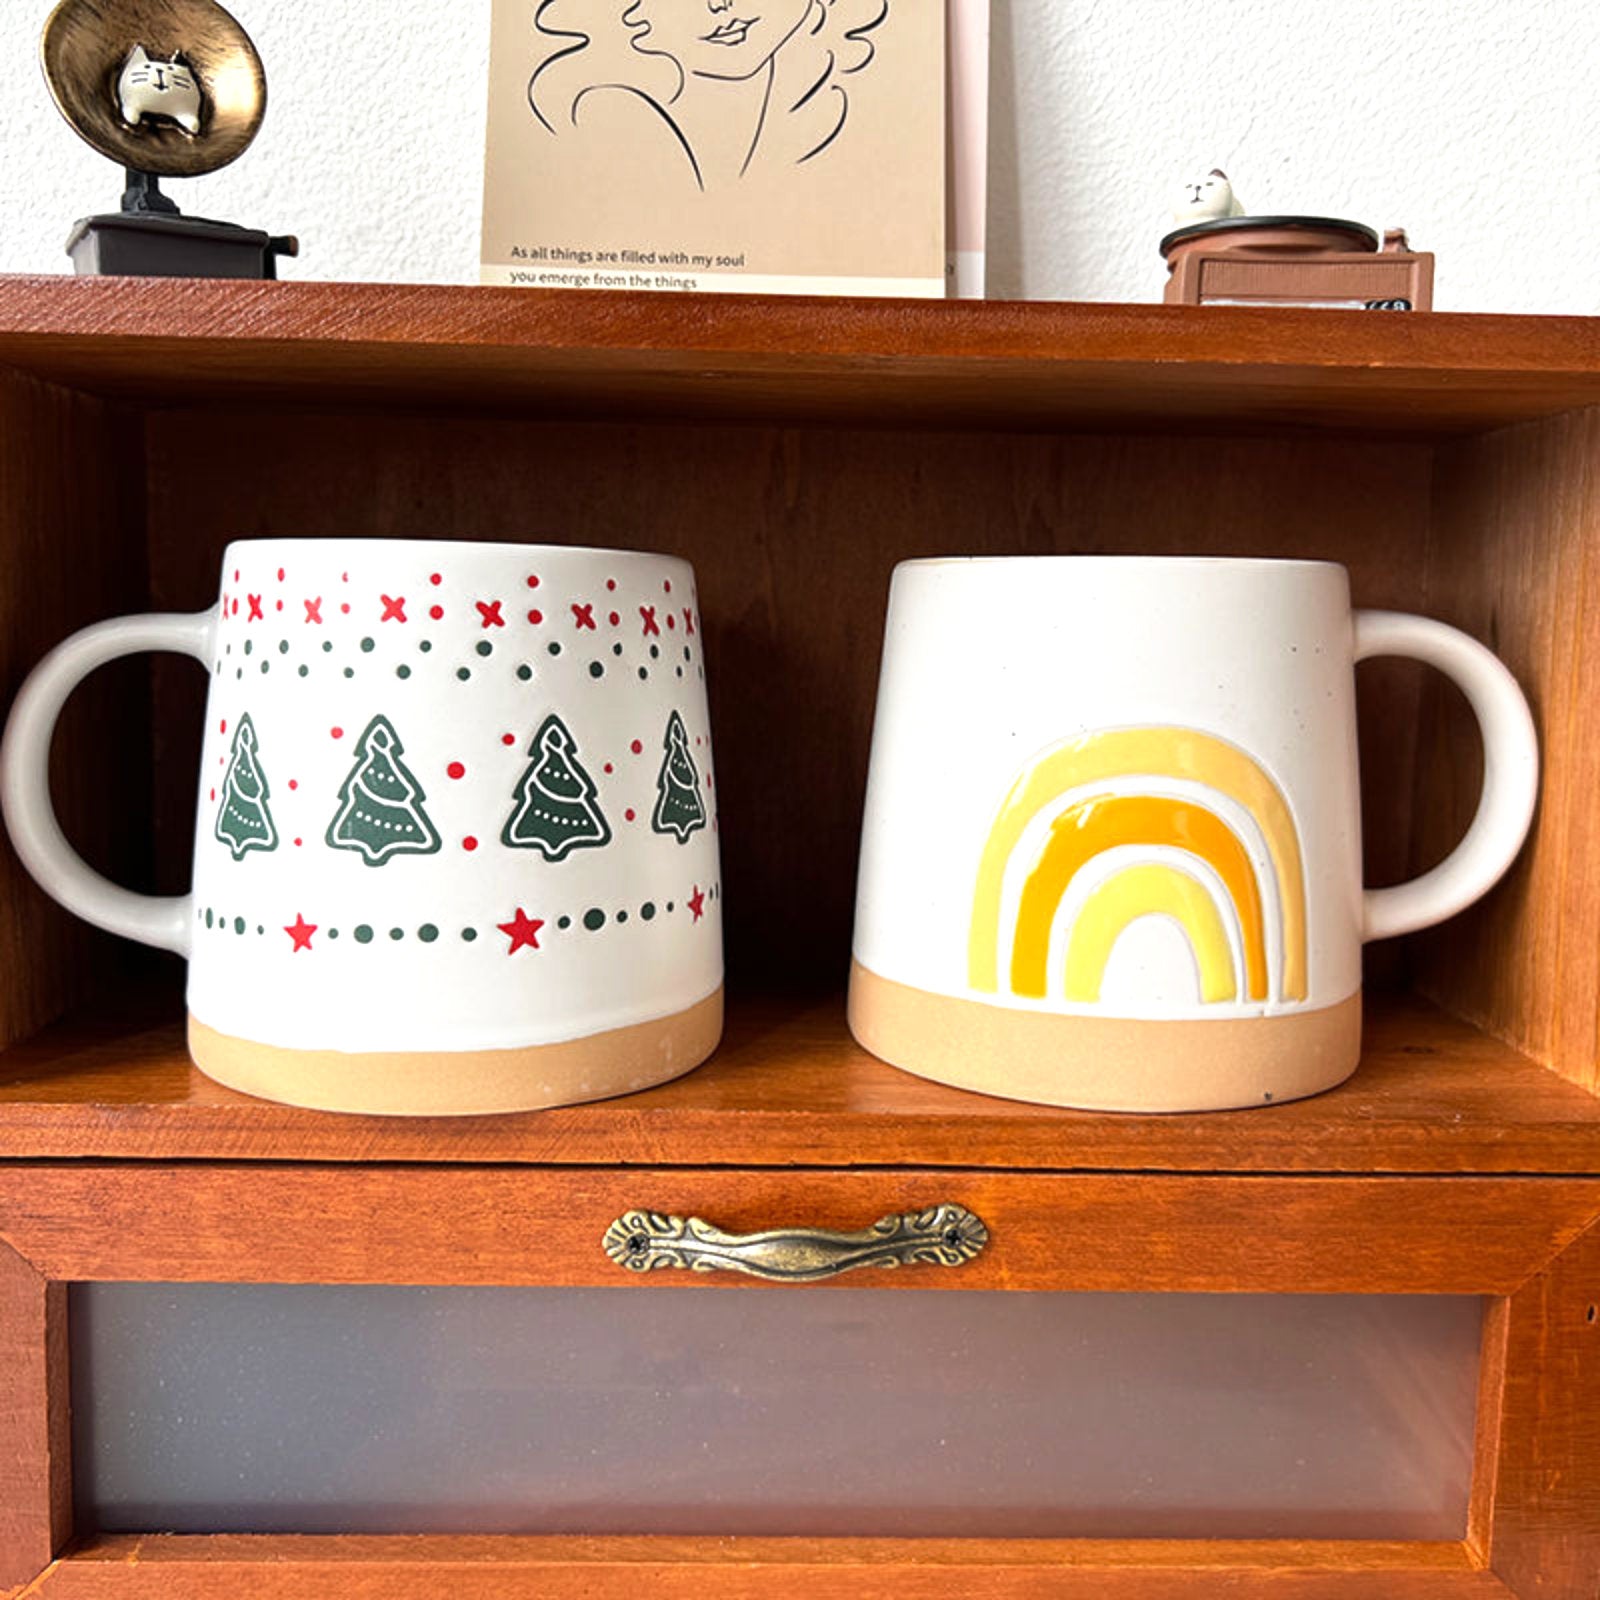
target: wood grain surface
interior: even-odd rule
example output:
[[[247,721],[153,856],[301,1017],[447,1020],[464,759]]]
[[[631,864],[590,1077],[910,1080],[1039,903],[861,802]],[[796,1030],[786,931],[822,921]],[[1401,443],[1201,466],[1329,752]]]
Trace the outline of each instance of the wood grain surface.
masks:
[[[1496,1041],[1419,1001],[1383,996],[1368,1004],[1363,1065],[1350,1082],[1311,1100],[1243,1112],[1146,1117],[1065,1111],[965,1093],[898,1071],[861,1051],[846,1031],[842,995],[819,1002],[755,995],[731,1003],[723,1046],[703,1068],[669,1085],[619,1100],[515,1116],[427,1119],[333,1116],[251,1099],[210,1082],[191,1065],[182,1040],[180,996],[169,991],[166,1001],[136,1008],[144,1019],[65,1024],[0,1056],[0,1155],[11,1157],[584,1165],[944,1166],[1019,1169],[1600,1174],[1600,1101]]]
[[[246,397],[293,403],[412,406],[512,407],[568,417],[580,414],[976,425],[1052,429],[1136,425],[1420,432],[1475,430],[1600,402],[1600,324],[1593,319],[1440,314],[1392,316],[1250,308],[644,295],[303,282],[267,283],[0,277],[0,363],[92,391],[163,404],[179,393],[204,402]]]
[[[1427,991],[1591,1090],[1600,1090],[1600,745],[1595,693],[1600,677],[1600,410],[1451,445],[1441,451],[1436,472],[1426,600],[1429,611],[1472,631],[1500,653],[1528,690],[1538,720],[1543,759],[1542,796],[1531,844],[1506,880],[1484,903],[1419,942],[1418,976]],[[1472,721],[1455,692],[1430,684],[1425,700],[1417,808],[1419,860],[1434,860],[1459,836],[1476,801],[1480,769]]]
[[[103,403],[0,371],[0,680],[0,710],[6,710],[27,672],[46,651],[81,626],[141,605],[146,586],[142,526],[143,438],[139,422],[118,417]],[[117,666],[102,672],[67,705],[56,743],[54,794],[63,825],[93,864],[125,871],[151,854],[148,772],[148,678],[143,668]],[[24,872],[0,831],[0,1048],[29,1034],[99,987],[116,960],[113,942],[60,913]]]
[[[1600,1216],[1600,1181],[1582,1180],[1092,1176],[933,1171],[776,1172],[767,1170],[334,1167],[151,1163],[141,1167],[35,1163],[0,1168],[0,1230],[40,1273],[67,1281],[280,1282],[611,1286],[637,1292],[694,1286],[766,1288],[736,1274],[626,1271],[607,1258],[600,1241],[613,1222],[634,1209],[700,1218],[733,1235],[795,1227],[856,1232],[883,1217],[954,1201],[977,1214],[991,1235],[983,1253],[963,1266],[857,1270],[820,1287],[1101,1291],[1510,1294]]]
[[[1486,1600],[1509,1593],[1491,1573],[1476,1569],[1460,1545],[1337,1543],[958,1541],[272,1537],[176,1538],[122,1536],[95,1538],[53,1567],[34,1593],[62,1600],[300,1600],[309,1595],[397,1600],[448,1595],[453,1600],[709,1600],[1053,1600],[1332,1600]]]
[[[0,1591],[19,1586],[36,1574],[65,1543],[71,1531],[70,1447],[65,1284],[49,1282],[0,1238]]]
[[[1546,1600],[1593,1600],[1600,1587],[1600,1231],[1591,1228],[1510,1300],[1506,1310],[1506,1346],[1500,1438],[1487,1552],[1491,1565],[1515,1594]]]

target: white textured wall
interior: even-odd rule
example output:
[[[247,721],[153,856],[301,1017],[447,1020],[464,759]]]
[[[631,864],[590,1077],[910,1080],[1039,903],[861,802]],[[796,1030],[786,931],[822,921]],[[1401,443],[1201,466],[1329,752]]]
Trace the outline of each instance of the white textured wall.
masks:
[[[991,168],[991,292],[1037,298],[1158,299],[1163,269],[1156,253],[1171,184],[1190,169],[1226,166],[1250,209],[1319,212],[1410,228],[1414,244],[1437,252],[1439,308],[1600,314],[1600,6],[1588,0],[1124,0],[996,0],[995,120]],[[288,276],[470,283],[476,274],[488,0],[234,0],[266,59],[273,101],[260,141],[232,170],[172,188],[184,209],[301,235],[305,252]],[[49,0],[0,0],[0,56],[11,65],[0,129],[0,170],[5,173],[0,271],[61,271],[65,233],[75,216],[116,206],[120,175],[81,145],[57,117],[30,63]]]

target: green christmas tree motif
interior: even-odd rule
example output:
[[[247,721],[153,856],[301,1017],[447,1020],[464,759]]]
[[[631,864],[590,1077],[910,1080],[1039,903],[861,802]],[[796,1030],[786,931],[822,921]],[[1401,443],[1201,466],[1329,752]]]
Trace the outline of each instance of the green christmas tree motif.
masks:
[[[541,725],[528,751],[534,759],[526,769],[515,792],[518,804],[502,831],[502,842],[509,847],[538,849],[551,862],[560,861],[573,849],[602,847],[611,840],[611,831],[596,801],[597,787],[578,759],[574,741],[560,718],[552,713]]]
[[[687,732],[679,715],[675,710],[669,718],[664,739],[665,757],[657,779],[658,799],[652,818],[652,829],[658,833],[676,835],[680,844],[686,843],[692,833],[706,826],[706,814],[699,792],[699,775],[689,750]]]
[[[355,764],[339,790],[340,808],[327,830],[326,841],[333,848],[359,851],[366,865],[377,867],[401,853],[432,854],[441,850],[441,839],[422,806],[427,796],[401,759],[405,751],[390,722],[381,715],[373,717],[357,744]]]
[[[252,850],[269,852],[277,848],[278,838],[268,804],[270,790],[258,757],[257,735],[247,713],[241,719],[235,733],[229,762],[223,782],[223,793],[215,825],[215,837],[228,846],[235,862]]]

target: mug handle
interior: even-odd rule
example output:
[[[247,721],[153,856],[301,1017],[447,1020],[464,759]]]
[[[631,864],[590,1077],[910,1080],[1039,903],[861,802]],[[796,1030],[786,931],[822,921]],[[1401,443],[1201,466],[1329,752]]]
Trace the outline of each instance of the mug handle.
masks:
[[[192,897],[153,897],[121,888],[98,874],[80,858],[62,832],[49,793],[49,755],[55,727],[66,700],[88,674],[113,660],[150,650],[186,654],[210,666],[215,610],[194,614],[153,614],[112,620],[86,628],[61,643],[33,669],[16,697],[0,746],[0,807],[19,859],[42,888],[75,916],[115,934],[187,956],[190,947]]]
[[[1538,793],[1539,757],[1536,729],[1526,699],[1511,672],[1490,650],[1463,632],[1435,620],[1398,612],[1365,610],[1354,612],[1354,660],[1400,656],[1424,662],[1447,675],[1465,695],[1478,721],[1484,749],[1484,777],[1477,811],[1463,839],[1445,860],[1420,877],[1396,886],[1363,891],[1363,938],[1368,942],[1430,927],[1453,916],[1483,896],[1508,869],[1524,843],[1532,821]]]

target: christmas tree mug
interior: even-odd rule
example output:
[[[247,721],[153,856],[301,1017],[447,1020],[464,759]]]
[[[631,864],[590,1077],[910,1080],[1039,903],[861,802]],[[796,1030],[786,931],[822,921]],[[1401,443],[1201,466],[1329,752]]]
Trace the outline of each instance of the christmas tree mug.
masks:
[[[0,801],[19,856],[46,891],[90,923],[188,957],[189,1048],[199,1068],[225,1085],[267,1098],[336,1111],[412,1114],[507,1112],[619,1095],[686,1073],[716,1048],[722,1023],[721,889],[700,617],[690,565],[657,555],[562,547],[343,539],[238,542],[225,552],[220,602],[204,614],[131,617],[86,628],[37,666],[17,698],[0,752]],[[46,766],[56,717],[73,687],[98,665],[144,650],[193,655],[211,674],[190,895],[166,899],[135,894],[101,879],[71,851],[51,810]]]
[[[1347,572],[1331,562],[1047,556],[1043,558],[909,561],[895,573],[870,769],[857,907],[849,1020],[860,1043],[889,1062],[940,1081],[1008,1097],[1110,1111],[1210,1110],[1282,1102],[1334,1086],[1358,1065],[1362,942],[1435,925],[1492,888],[1522,847],[1535,805],[1539,757],[1530,712],[1510,672],[1483,646],[1441,623],[1399,613],[1351,610]],[[1456,852],[1419,880],[1392,888],[1363,890],[1354,663],[1375,656],[1406,656],[1437,667],[1464,692],[1482,728],[1486,772],[1477,815]]]

